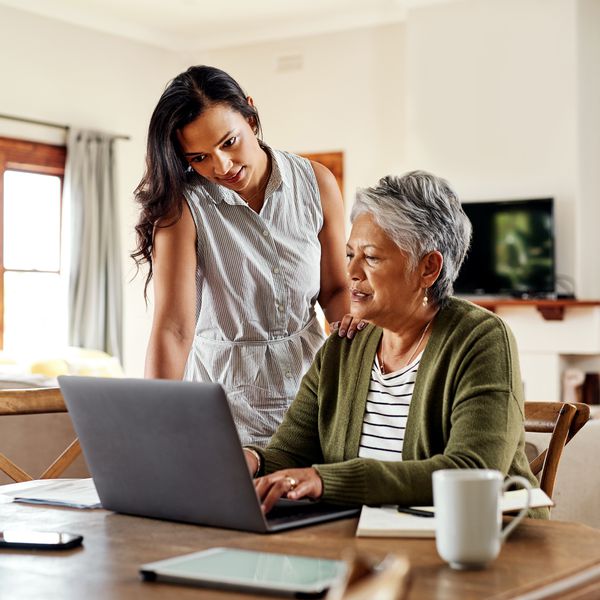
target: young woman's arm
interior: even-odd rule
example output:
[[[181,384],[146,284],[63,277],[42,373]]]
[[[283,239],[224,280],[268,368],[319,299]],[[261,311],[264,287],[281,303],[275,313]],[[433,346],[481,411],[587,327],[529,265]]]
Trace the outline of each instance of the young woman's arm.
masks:
[[[340,321],[349,310],[349,293],[346,280],[345,235],[344,209],[341,194],[334,176],[327,168],[320,164],[311,161],[319,188],[323,214],[323,224],[319,237],[321,248],[321,263],[320,267],[321,285],[318,300],[329,323]]]
[[[146,378],[182,379],[186,362],[194,336],[196,313],[196,234],[195,225],[188,206],[184,202],[184,207],[180,218],[170,226],[156,228],[155,232],[152,264],[153,268],[154,308],[153,323],[146,356],[145,373]]]

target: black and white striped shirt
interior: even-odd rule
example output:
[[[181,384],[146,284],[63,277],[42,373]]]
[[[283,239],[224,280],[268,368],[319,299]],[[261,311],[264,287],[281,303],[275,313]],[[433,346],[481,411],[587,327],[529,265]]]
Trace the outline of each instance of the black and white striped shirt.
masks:
[[[402,452],[407,420],[419,363],[422,355],[422,351],[410,364],[397,371],[383,375],[376,356],[373,364],[363,423],[358,456],[362,458],[372,458],[384,461],[402,461]]]

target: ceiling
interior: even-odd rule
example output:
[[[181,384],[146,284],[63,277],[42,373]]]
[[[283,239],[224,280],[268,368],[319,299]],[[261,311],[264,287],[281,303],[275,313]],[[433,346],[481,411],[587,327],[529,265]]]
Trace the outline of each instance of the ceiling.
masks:
[[[31,13],[179,52],[191,52],[207,49],[328,32],[400,21],[404,19],[408,10],[416,6],[445,2],[449,0],[216,0],[0,0],[0,4]]]

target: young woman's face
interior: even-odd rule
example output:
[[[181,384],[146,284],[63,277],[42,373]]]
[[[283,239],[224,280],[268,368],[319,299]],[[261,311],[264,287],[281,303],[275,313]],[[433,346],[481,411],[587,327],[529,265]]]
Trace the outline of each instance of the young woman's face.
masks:
[[[252,189],[261,179],[266,168],[264,151],[260,147],[256,136],[248,121],[242,114],[225,104],[215,104],[206,109],[197,119],[178,131],[178,137],[183,151],[188,162],[196,172],[208,180],[228,188],[242,195]]]

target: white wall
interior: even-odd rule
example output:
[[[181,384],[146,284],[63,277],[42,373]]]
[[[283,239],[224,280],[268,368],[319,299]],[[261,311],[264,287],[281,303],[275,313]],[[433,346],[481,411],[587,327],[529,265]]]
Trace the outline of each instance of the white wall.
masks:
[[[580,203],[577,218],[576,236],[578,267],[576,275],[582,295],[594,298],[600,298],[600,269],[598,265],[600,254],[600,61],[600,0],[579,0],[577,17],[578,49],[578,139],[579,193]]]
[[[409,117],[407,148],[411,166],[421,166],[446,175],[464,199],[479,199],[554,196],[555,201],[557,236],[557,272],[573,276],[575,272],[575,219],[577,204],[577,72],[575,3],[570,0],[471,0],[412,11],[407,22],[407,52],[409,63],[407,88]]]
[[[167,81],[185,67],[176,55],[141,44],[102,34],[3,7],[0,11],[0,112],[88,128],[92,128],[129,135],[131,141],[117,141],[118,192],[122,209],[121,220],[125,285],[125,301],[124,362],[128,374],[141,375],[149,324],[142,297],[142,281],[140,277],[129,283],[134,272],[129,254],[134,246],[133,228],[137,212],[132,199],[132,191],[140,180],[143,169],[146,130],[151,112]],[[65,143],[62,131],[18,124],[0,119],[0,134],[56,143]]]
[[[345,32],[218,50],[196,58],[224,69],[238,79],[247,93],[253,96],[263,123],[264,141],[275,147],[293,152],[344,151],[345,206],[350,207],[355,187],[373,185],[382,175],[400,170],[404,161],[404,103],[405,93],[404,70],[404,28],[401,23],[388,26],[360,29]],[[302,68],[285,72],[276,72],[278,57],[301,56]]]

